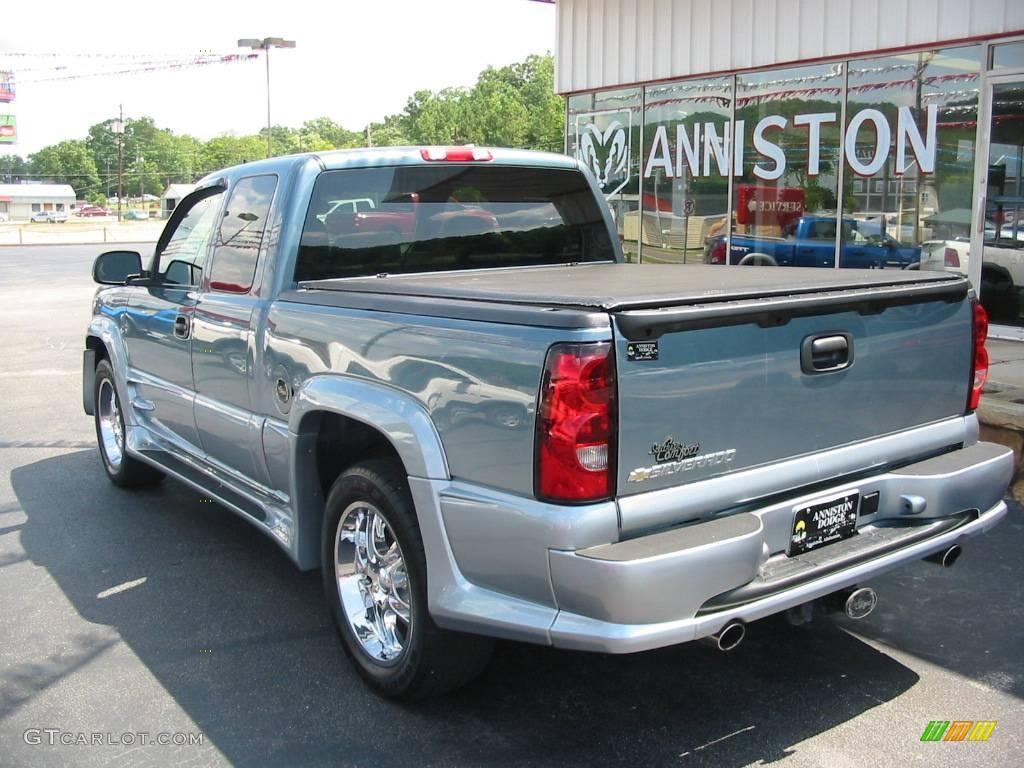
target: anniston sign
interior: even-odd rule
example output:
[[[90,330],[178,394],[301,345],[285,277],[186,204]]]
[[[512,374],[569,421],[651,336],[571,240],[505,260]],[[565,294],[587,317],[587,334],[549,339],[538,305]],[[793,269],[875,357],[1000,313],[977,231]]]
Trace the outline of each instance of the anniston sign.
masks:
[[[912,153],[922,174],[934,174],[936,159],[937,106],[930,105],[925,109],[926,123],[923,136],[909,107],[899,107],[895,131],[883,113],[875,109],[863,109],[852,116],[846,129],[843,149],[848,166],[859,176],[873,176],[883,168],[894,146],[896,153],[895,175],[902,175],[909,167],[908,153]],[[669,127],[663,124],[656,129],[643,175],[648,179],[659,169],[667,178],[686,177],[728,176],[731,155],[733,176],[744,174],[745,120],[737,120],[733,132],[731,121],[719,124],[709,122],[675,126],[674,153],[669,138]],[[820,174],[822,127],[839,122],[839,115],[835,111],[794,115],[791,125],[784,116],[770,115],[758,121],[752,132],[753,148],[761,158],[751,170],[755,177],[765,180],[780,179],[787,171],[787,158],[783,148],[772,140],[772,131],[789,130],[806,131],[808,148],[806,174],[813,177]],[[868,144],[869,149],[866,153],[860,139],[870,133],[869,126],[874,129],[874,141]],[[736,143],[735,151],[730,153],[730,138],[734,134]]]

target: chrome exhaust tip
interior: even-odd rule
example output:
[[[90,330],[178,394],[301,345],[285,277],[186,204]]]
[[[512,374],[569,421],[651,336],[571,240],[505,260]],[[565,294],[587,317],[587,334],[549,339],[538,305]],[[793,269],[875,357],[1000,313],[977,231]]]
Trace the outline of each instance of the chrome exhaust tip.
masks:
[[[844,611],[847,617],[851,619],[857,620],[865,618],[876,608],[878,599],[877,594],[871,587],[863,587],[854,590],[848,594],[844,603]]]
[[[726,652],[731,651],[738,647],[744,639],[746,632],[745,625],[737,620],[728,624],[718,632],[703,639],[712,645],[720,651]]]
[[[924,558],[926,561],[938,564],[945,568],[952,567],[962,553],[961,545],[955,544],[941,552],[937,552]]]

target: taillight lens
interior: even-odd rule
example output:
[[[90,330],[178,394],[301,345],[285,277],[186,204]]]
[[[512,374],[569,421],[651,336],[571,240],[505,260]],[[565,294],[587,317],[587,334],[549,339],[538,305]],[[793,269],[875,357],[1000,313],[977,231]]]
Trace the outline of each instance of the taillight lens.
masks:
[[[713,264],[725,264],[726,246],[724,239],[713,244],[709,252],[708,259],[708,263]]]
[[[981,304],[974,300],[973,305],[973,333],[974,341],[972,371],[972,386],[968,403],[968,410],[972,411],[978,408],[984,385],[988,379],[989,371],[989,357],[985,344],[987,337],[989,323],[987,313]]]
[[[960,267],[960,263],[958,254],[956,250],[947,246],[944,251],[944,266],[958,268]]]
[[[616,389],[614,364],[611,343],[561,343],[552,346],[548,353],[541,385],[537,424],[536,451],[536,491],[539,499],[561,502],[586,502],[610,498],[613,489],[616,425],[615,397]]]

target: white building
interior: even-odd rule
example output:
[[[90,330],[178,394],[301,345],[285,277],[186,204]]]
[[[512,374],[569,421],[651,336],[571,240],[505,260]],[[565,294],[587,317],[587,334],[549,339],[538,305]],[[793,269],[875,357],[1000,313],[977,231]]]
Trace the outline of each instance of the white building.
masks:
[[[44,211],[62,212],[69,215],[76,199],[75,193],[71,185],[35,183],[30,182],[22,184],[0,184],[0,220],[17,221],[28,220],[34,214]]]
[[[970,242],[970,259],[948,256],[945,268],[969,274],[1003,336],[1024,328],[1024,268],[1006,266],[1024,262],[1024,24],[1024,0],[557,0],[556,88],[568,98],[566,150],[585,161],[599,179],[616,216],[629,257],[640,261],[737,263],[743,257],[778,253],[778,240],[797,231],[820,233],[820,245],[794,249],[793,265],[841,268],[881,246],[911,255],[929,252],[932,237]],[[813,217],[820,226],[796,228],[801,217]],[[959,218],[939,214],[956,210],[970,212]]]
[[[161,197],[161,213],[164,218],[168,218],[182,198],[183,198],[195,189],[195,185],[187,184],[170,184],[165,190]]]

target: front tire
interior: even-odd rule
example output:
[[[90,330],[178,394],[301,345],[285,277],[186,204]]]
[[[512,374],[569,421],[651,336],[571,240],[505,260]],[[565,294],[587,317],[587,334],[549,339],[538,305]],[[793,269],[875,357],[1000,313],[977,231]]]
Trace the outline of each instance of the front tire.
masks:
[[[123,415],[112,367],[107,360],[101,360],[96,367],[94,391],[94,419],[99,453],[108,478],[119,487],[139,487],[156,484],[163,479],[163,475],[155,468],[128,455],[126,449],[126,432]]]
[[[399,463],[387,460],[371,460],[350,467],[333,483],[325,507],[322,542],[322,570],[325,593],[344,648],[360,676],[379,693],[387,698],[418,699],[456,689],[476,677],[488,663],[493,643],[491,639],[439,629],[428,613],[426,556],[405,474]]]

